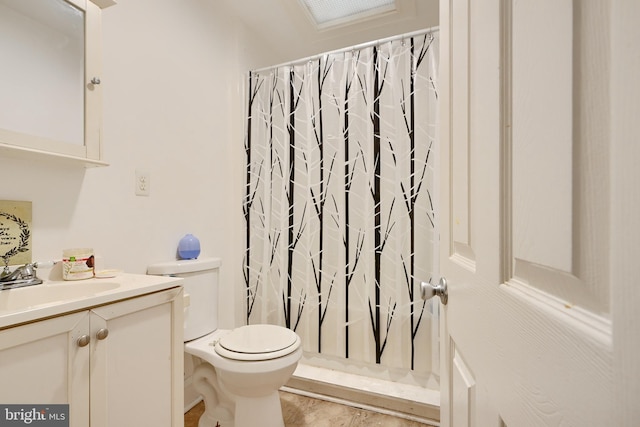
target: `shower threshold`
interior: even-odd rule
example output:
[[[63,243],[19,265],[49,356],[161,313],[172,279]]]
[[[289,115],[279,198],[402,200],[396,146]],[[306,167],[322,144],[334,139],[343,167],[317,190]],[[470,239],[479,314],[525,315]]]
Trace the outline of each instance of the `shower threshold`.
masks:
[[[435,426],[439,426],[440,412],[440,395],[439,391],[408,384],[401,384],[387,380],[375,379],[359,375],[299,363],[292,377],[283,389],[289,392],[387,414]]]

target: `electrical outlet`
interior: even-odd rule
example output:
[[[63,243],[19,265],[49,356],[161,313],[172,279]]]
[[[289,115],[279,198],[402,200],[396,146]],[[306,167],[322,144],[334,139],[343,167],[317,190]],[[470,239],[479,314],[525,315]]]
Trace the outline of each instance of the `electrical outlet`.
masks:
[[[150,196],[150,174],[145,171],[136,170],[135,177],[135,194],[139,196]]]

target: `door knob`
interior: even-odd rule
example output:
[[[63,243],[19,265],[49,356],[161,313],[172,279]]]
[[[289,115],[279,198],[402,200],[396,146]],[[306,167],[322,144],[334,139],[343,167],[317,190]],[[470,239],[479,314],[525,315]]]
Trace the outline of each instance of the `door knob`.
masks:
[[[441,277],[437,285],[434,285],[429,282],[421,282],[421,296],[423,300],[428,300],[435,296],[439,296],[441,301],[443,305],[446,305],[448,301],[448,295],[447,282],[445,278]]]

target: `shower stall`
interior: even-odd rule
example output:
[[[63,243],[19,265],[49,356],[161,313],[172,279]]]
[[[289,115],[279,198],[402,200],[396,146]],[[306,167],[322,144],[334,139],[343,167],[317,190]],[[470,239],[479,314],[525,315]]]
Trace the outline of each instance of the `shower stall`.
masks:
[[[420,282],[437,276],[438,212],[437,208],[438,92],[438,30],[430,29],[331,52],[289,63],[249,72],[246,93],[246,183],[243,206],[246,229],[243,268],[246,324],[265,323],[284,325],[302,337],[305,354],[300,368],[328,369],[334,373],[437,392],[439,386],[438,303],[420,299]]]

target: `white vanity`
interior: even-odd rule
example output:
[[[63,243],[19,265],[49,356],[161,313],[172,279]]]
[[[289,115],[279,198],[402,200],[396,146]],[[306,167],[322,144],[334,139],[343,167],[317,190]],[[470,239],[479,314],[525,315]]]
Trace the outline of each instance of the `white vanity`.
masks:
[[[123,274],[115,278],[82,280],[73,282],[45,281],[43,285],[0,291],[0,402],[4,404],[69,404],[70,427],[111,427],[134,426],[183,427],[183,294],[180,279],[170,277]]]

